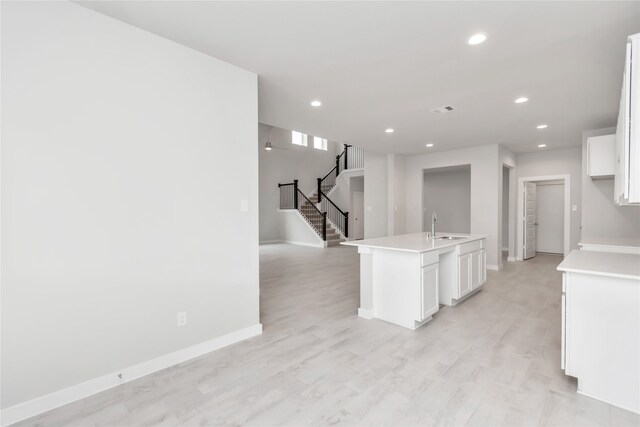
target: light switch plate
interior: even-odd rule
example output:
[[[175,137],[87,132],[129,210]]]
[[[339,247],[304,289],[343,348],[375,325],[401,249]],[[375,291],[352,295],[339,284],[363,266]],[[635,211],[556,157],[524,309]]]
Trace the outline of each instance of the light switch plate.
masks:
[[[240,211],[243,212],[248,212],[249,209],[248,204],[248,200],[244,199],[242,199],[240,205]]]
[[[178,327],[182,327],[187,325],[187,311],[177,312],[177,325]]]
[[[367,209],[367,211],[371,212],[372,211],[372,207],[370,206],[368,206]]]

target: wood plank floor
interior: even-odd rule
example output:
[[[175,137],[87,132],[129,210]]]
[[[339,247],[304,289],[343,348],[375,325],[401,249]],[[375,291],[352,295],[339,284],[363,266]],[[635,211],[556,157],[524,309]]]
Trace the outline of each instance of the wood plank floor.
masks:
[[[560,371],[560,306],[561,276],[554,270],[562,258],[544,255],[526,262],[506,263],[503,272],[490,272],[484,290],[457,307],[441,309],[430,323],[414,332],[379,320],[366,320],[356,317],[359,298],[358,256],[354,247],[320,249],[278,244],[261,246],[261,320],[265,331],[262,335],[25,421],[19,425],[76,426],[200,425],[311,426],[340,424],[374,426],[466,426],[591,425],[614,426],[640,426],[640,417],[575,393],[576,383]]]

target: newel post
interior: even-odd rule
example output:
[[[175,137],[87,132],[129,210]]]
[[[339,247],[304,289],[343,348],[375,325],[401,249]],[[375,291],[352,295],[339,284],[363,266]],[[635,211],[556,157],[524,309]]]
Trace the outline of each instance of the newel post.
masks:
[[[344,214],[345,218],[345,223],[344,230],[345,238],[348,238],[349,217],[349,212],[345,212]]]
[[[349,146],[348,144],[344,144],[344,154],[345,152],[344,161],[344,170],[347,170],[348,168],[348,150]]]
[[[294,209],[298,209],[298,181],[296,178],[294,181]]]
[[[318,195],[317,202],[320,203],[322,199],[321,194],[322,196],[321,184],[322,180],[321,178],[317,178],[317,193]]]
[[[327,220],[327,212],[323,212],[323,240],[326,241]]]

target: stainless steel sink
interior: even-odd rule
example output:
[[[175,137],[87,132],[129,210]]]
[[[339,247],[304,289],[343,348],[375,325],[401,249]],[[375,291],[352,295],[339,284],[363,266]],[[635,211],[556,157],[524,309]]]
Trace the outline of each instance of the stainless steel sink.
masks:
[[[460,236],[438,236],[440,237],[435,237],[435,239],[450,240],[458,240],[465,239],[468,237]]]

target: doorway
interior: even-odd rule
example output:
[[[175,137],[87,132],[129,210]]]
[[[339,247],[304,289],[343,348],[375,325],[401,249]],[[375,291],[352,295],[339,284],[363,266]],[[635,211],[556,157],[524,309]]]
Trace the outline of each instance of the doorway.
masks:
[[[563,254],[563,234],[564,236],[563,211],[564,186],[563,182],[552,181],[536,183],[536,197],[537,201],[536,218],[537,229],[536,236],[536,252],[540,253]]]
[[[518,253],[518,260],[532,259],[538,253],[545,253],[567,255],[570,250],[570,184],[569,175],[519,178],[518,199]]]
[[[349,240],[360,240],[364,238],[364,232],[365,226],[364,219],[365,215],[364,202],[364,176],[356,176],[349,179],[349,203],[350,207],[349,218],[349,225],[350,233]]]
[[[354,228],[353,236],[353,240],[359,240],[364,238],[364,192],[357,191],[353,193],[353,230]]]

